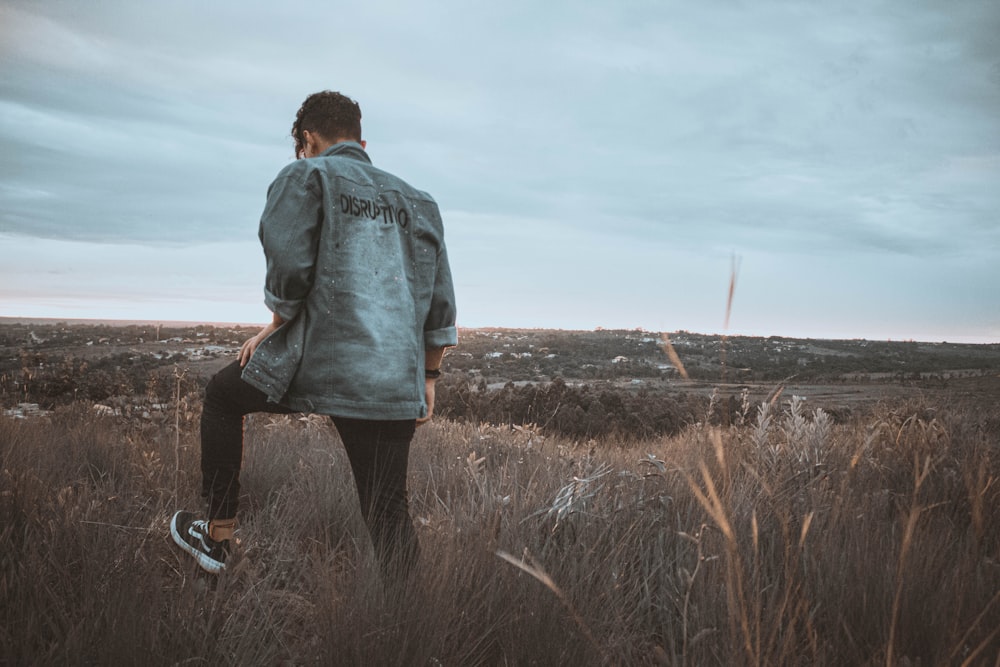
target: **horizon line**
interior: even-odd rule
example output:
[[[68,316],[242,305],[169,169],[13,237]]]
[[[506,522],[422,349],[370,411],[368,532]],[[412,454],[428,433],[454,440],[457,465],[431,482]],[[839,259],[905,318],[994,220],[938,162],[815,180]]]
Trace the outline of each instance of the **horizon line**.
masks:
[[[857,337],[846,338],[811,336],[799,336],[776,334],[763,335],[731,333],[707,333],[680,329],[670,332],[647,329],[643,327],[608,327],[598,326],[588,329],[578,328],[515,326],[500,325],[470,326],[457,325],[457,329],[474,330],[547,331],[578,332],[619,331],[637,331],[651,334],[682,333],[711,337],[746,338],[783,338],[799,340],[858,341],[971,345],[1000,345],[1000,340],[983,340],[976,342],[920,339],[908,338],[879,338]],[[259,322],[235,322],[188,320],[127,319],[54,317],[21,317],[0,315],[0,324],[33,324],[46,325],[64,323],[68,325],[145,326],[195,327],[199,326],[224,327],[259,327],[264,326]]]

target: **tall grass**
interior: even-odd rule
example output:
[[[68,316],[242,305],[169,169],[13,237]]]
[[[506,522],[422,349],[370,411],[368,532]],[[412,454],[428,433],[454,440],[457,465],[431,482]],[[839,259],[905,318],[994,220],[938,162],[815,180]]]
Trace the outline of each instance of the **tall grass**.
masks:
[[[358,512],[347,461],[329,424],[321,418],[254,416],[248,422],[240,548],[228,572],[217,578],[202,574],[170,541],[166,524],[175,507],[199,508],[196,414],[155,428],[69,406],[44,419],[0,421],[0,664],[95,664],[582,665],[995,665],[1000,648],[1000,453],[998,439],[960,406],[885,405],[863,420],[838,425],[796,399],[752,407],[730,427],[693,426],[679,436],[644,442],[574,442],[528,429],[436,421],[418,430],[411,459],[411,507],[421,538],[421,564],[405,587],[383,585]]]

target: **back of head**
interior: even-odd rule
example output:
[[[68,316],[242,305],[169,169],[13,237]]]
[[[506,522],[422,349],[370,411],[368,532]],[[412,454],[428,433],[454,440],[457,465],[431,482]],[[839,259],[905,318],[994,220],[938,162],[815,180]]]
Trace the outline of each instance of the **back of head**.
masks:
[[[291,134],[295,142],[296,156],[304,150],[303,130],[315,133],[332,142],[347,140],[361,142],[361,111],[357,102],[339,92],[323,91],[308,96],[298,110]]]

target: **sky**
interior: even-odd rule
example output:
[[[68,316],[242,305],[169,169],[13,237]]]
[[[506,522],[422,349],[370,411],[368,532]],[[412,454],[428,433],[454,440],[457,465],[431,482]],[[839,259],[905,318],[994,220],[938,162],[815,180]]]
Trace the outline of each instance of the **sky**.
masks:
[[[332,2],[0,0],[0,316],[264,323],[271,318],[263,303],[264,260],[256,234],[268,184],[295,155],[288,130],[305,96],[329,88],[359,100],[371,160],[434,196],[443,214],[462,327],[619,328],[746,335],[1000,343],[1000,6],[994,1],[917,0],[834,2],[611,0],[475,2]]]

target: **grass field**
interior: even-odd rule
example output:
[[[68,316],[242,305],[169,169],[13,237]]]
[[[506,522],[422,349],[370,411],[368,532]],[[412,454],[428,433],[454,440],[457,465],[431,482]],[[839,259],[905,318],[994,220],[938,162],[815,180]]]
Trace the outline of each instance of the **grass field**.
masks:
[[[438,421],[418,430],[411,458],[411,507],[421,537],[422,563],[405,589],[382,587],[358,511],[348,467],[333,427],[319,417],[252,416],[247,423],[241,544],[228,573],[216,578],[203,574],[168,538],[168,518],[178,508],[197,509],[197,401],[160,422],[96,416],[89,405],[70,404],[41,419],[0,419],[0,664],[667,665],[997,665],[1000,653],[1000,447],[994,425],[965,404],[913,402],[881,405],[865,416],[839,425],[795,399],[748,407],[727,428],[695,423],[676,436],[643,442],[565,440],[536,430]]]

